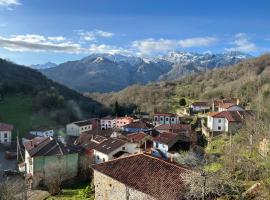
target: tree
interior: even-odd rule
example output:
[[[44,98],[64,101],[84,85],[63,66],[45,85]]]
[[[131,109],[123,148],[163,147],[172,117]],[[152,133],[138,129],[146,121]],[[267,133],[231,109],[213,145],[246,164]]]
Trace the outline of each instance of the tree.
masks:
[[[120,107],[117,100],[116,102],[115,100],[114,106],[113,104],[112,112],[114,116],[118,116],[120,113]]]
[[[185,98],[181,98],[179,101],[180,106],[186,106],[186,102]]]

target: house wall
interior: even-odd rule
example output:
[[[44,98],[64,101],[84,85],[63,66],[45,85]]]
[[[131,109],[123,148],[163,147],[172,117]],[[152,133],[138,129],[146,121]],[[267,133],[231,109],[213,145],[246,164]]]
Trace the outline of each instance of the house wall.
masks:
[[[168,145],[160,143],[156,141],[153,141],[153,147],[162,151],[163,152],[168,152],[169,148]]]
[[[37,136],[46,137],[53,137],[54,135],[54,130],[49,130],[45,131],[30,131],[30,134]]]
[[[110,128],[115,128],[116,124],[115,120],[113,119],[109,120],[105,119],[101,119],[101,129],[104,129],[102,130]]]
[[[207,126],[211,131],[218,132],[222,132],[226,131],[227,128],[226,127],[225,119],[223,118],[215,118],[208,116],[207,125]]]
[[[94,171],[94,175],[95,195],[95,200],[128,200],[126,199],[133,200],[154,200],[156,199],[147,194],[141,192],[137,190],[133,189],[118,181],[95,170]]]
[[[198,112],[209,111],[210,110],[210,106],[194,106],[192,105],[190,106],[193,112]]]
[[[125,125],[132,123],[134,120],[132,118],[126,117],[122,117],[124,118],[117,118],[116,121],[116,128],[120,128]]]
[[[180,122],[180,121],[179,117],[171,116],[156,115],[154,116],[154,120],[153,122],[154,126],[165,124],[179,124]]]
[[[220,108],[219,106],[219,110],[220,112],[223,111],[243,111],[245,110],[241,107],[237,105],[236,105],[234,106],[233,106],[227,109],[223,108]]]
[[[61,174],[64,180],[65,179],[71,178],[77,176],[78,170],[78,153],[73,153],[75,154],[69,154],[62,156],[46,156],[34,157],[33,160],[33,188],[37,187],[40,181],[41,180],[45,180],[50,177],[55,173]]]
[[[66,127],[67,135],[72,136],[79,136],[80,134],[79,126],[76,125],[76,124],[70,123],[72,124],[68,124]]]
[[[118,148],[109,154],[105,154],[101,152],[94,150],[95,162],[96,163],[98,164],[99,163],[105,162],[113,159],[113,154],[114,156],[117,152],[122,151],[124,151],[129,153],[132,154],[140,152],[140,148],[137,148],[137,144],[133,143],[126,143],[126,144]]]
[[[11,142],[11,135],[12,135],[11,131],[0,131],[0,143],[3,144],[10,144]]]
[[[33,164],[32,166],[33,162],[33,158],[31,158],[28,152],[29,151],[25,151],[25,157],[26,171],[27,174],[33,174]]]

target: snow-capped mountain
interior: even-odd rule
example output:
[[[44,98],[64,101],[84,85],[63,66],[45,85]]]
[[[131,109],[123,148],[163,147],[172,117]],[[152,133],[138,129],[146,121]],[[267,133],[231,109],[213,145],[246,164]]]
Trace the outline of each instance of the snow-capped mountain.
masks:
[[[57,64],[50,62],[49,62],[42,64],[37,64],[29,66],[31,67],[31,68],[40,70],[45,69],[52,68],[57,66]]]
[[[238,52],[228,52],[221,54],[204,53],[206,54],[186,52],[171,52],[164,56],[160,57],[152,57],[147,58],[143,57],[129,56],[118,54],[113,55],[109,54],[92,54],[80,60],[67,62],[52,68],[41,70],[45,75],[52,79],[68,86],[81,92],[106,92],[117,91],[133,84],[144,84],[161,80],[177,80],[187,75],[196,73],[218,67],[223,67],[235,64],[244,60],[252,57],[252,56]]]

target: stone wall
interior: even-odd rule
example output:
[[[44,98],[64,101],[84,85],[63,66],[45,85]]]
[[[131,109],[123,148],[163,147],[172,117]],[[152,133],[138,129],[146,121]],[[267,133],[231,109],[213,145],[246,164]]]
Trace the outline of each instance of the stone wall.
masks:
[[[95,195],[95,200],[146,200],[154,200],[156,199],[146,194],[139,191],[126,186],[126,185],[107,176],[95,170],[94,171],[94,175]]]

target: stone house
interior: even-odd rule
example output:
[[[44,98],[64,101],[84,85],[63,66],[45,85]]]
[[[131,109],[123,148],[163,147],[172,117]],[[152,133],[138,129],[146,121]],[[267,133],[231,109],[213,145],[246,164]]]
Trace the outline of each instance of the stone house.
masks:
[[[183,198],[184,190],[184,184],[181,175],[186,173],[190,173],[190,170],[183,166],[141,153],[132,155],[122,158],[116,159],[103,163],[92,166],[94,173],[95,197],[96,200],[124,200],[128,199],[133,200],[177,200]]]
[[[210,111],[211,107],[209,103],[210,102],[205,101],[201,101],[199,102],[195,102],[190,105],[190,111],[193,113],[203,112],[204,113]]]

